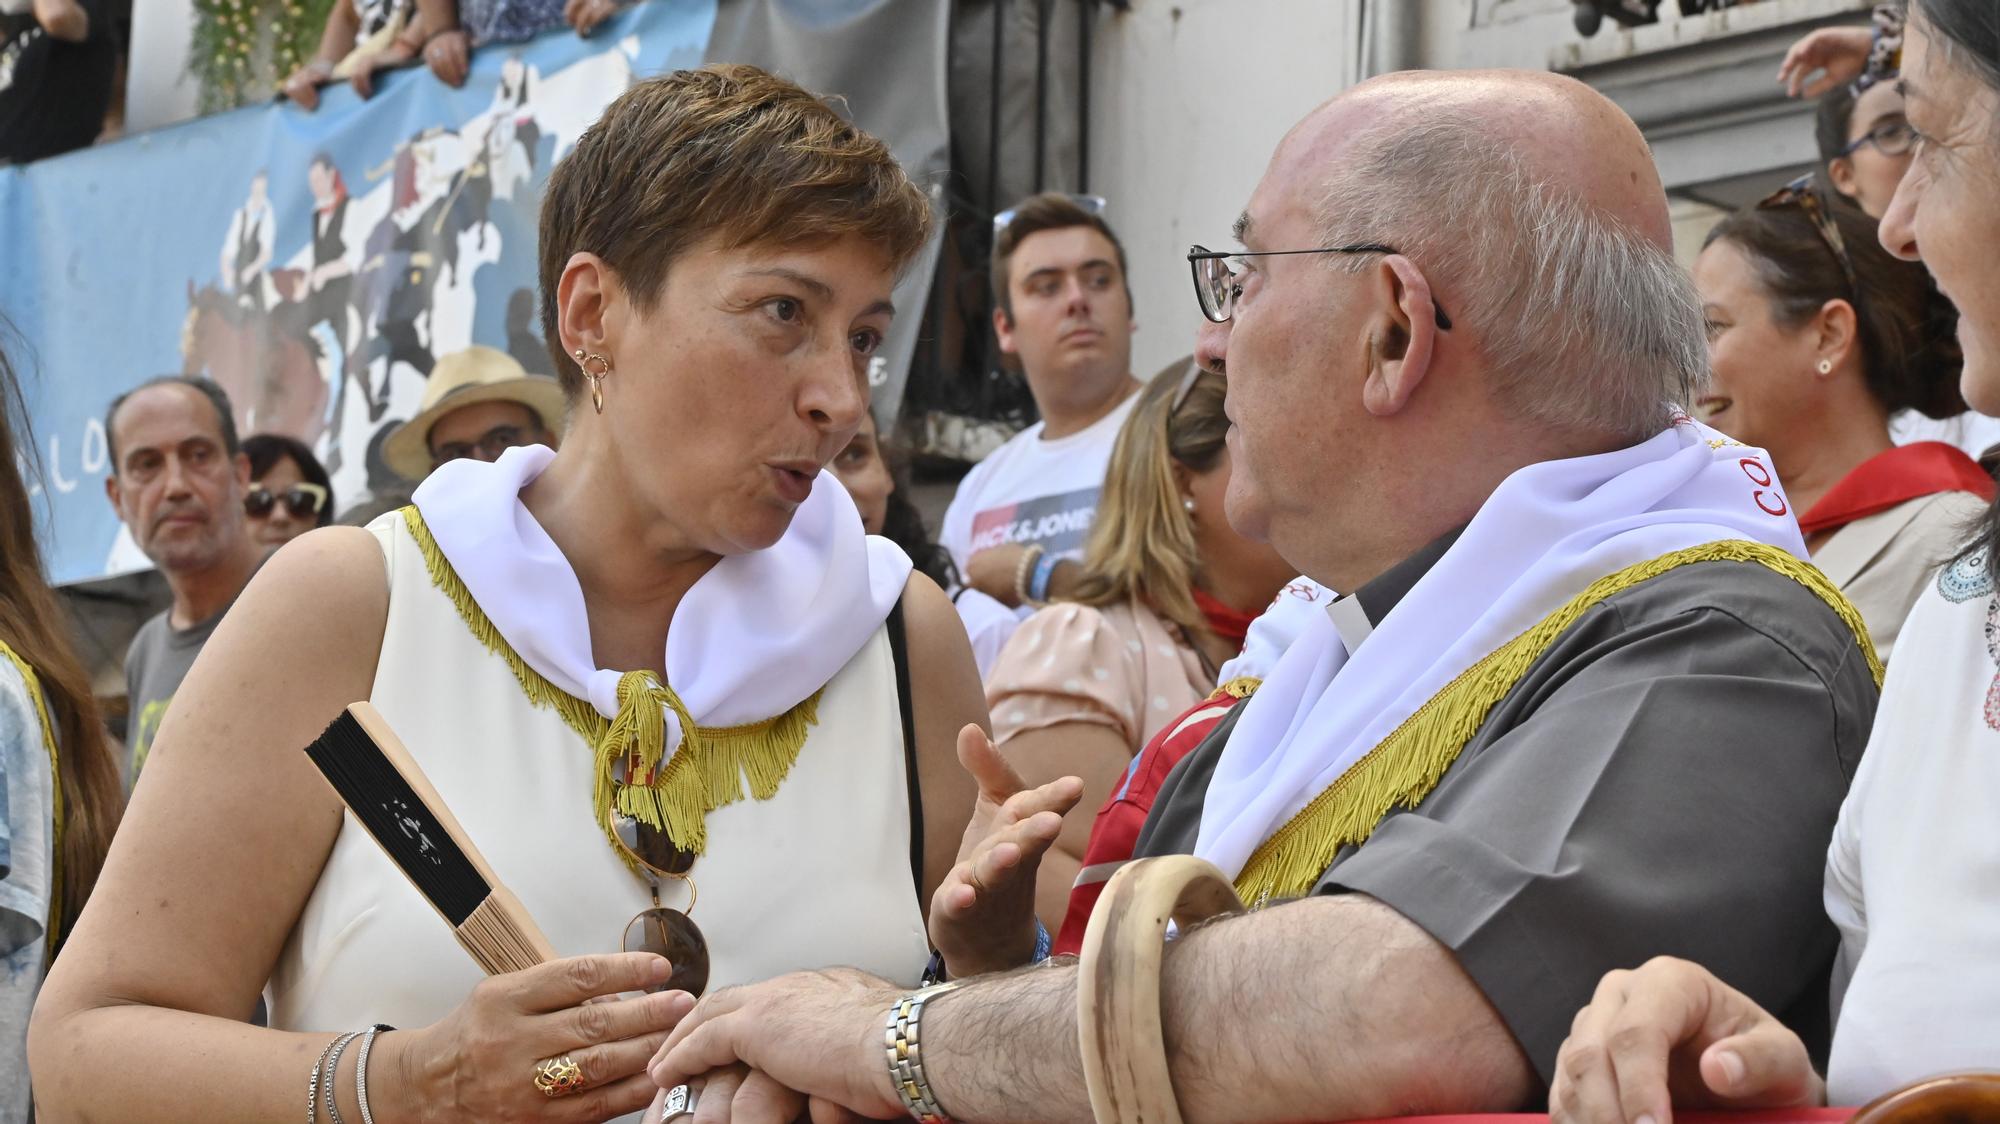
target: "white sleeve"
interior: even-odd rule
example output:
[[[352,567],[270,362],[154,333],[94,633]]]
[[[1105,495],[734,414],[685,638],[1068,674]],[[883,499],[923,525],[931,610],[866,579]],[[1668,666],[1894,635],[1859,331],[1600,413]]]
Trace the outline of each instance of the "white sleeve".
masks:
[[[1837,1026],[1843,1000],[1865,947],[1867,933],[1860,850],[1861,814],[1867,790],[1866,780],[1870,756],[1864,754],[1863,765],[1841,808],[1829,849],[1824,881],[1824,908],[1842,936],[1830,979],[1830,1017]]]

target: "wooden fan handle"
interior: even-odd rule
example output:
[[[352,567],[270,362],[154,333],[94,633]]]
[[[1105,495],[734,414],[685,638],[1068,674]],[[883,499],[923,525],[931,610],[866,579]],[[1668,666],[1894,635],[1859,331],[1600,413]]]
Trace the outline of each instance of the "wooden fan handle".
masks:
[[[1231,884],[1218,868],[1204,860],[1182,855],[1130,861],[1112,877],[1091,914],[1081,950],[1079,969],[1079,1037],[1086,1081],[1095,1121],[1102,1124],[1182,1124],[1172,1084],[1163,1035],[1159,981],[1168,919],[1183,927],[1243,908]]]

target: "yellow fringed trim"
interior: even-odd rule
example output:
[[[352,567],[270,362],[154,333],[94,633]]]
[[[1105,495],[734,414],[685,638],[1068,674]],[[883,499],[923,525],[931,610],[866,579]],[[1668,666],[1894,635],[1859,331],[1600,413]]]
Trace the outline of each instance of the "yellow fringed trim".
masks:
[[[1219,688],[1220,692],[1238,700],[1247,698],[1254,694],[1263,681],[1260,677],[1248,676],[1240,676],[1222,684]]]
[[[1457,676],[1268,838],[1251,856],[1235,883],[1241,899],[1254,904],[1308,893],[1343,847],[1361,844],[1392,809],[1416,807],[1432,790],[1496,706],[1556,640],[1587,611],[1610,596],[1684,565],[1717,560],[1758,563],[1805,586],[1828,604],[1853,633],[1879,688],[1884,673],[1859,612],[1817,568],[1778,548],[1743,540],[1729,540],[1672,552],[1599,579],[1567,603]]]
[[[15,668],[24,681],[26,691],[36,710],[50,764],[50,789],[52,796],[52,838],[48,917],[45,932],[45,949],[52,954],[60,942],[63,911],[62,892],[62,871],[66,822],[59,758],[59,744],[36,671],[4,641],[0,641],[0,652]]]
[[[705,814],[744,799],[746,776],[750,795],[759,800],[771,799],[789,772],[816,721],[820,690],[784,713],[759,722],[727,727],[700,728],[678,695],[649,671],[627,672],[618,681],[618,716],[608,721],[588,702],[560,690],[518,656],[479,606],[436,544],[415,505],[402,509],[405,524],[418,546],[434,585],[452,602],[477,641],[506,661],[531,704],[552,709],[592,747],[594,768],[593,807],[601,830],[627,865],[638,869],[619,842],[610,817],[613,809],[663,830],[676,847],[698,856],[706,852]],[[658,772],[648,785],[623,784],[615,779],[615,763],[629,755],[647,772]],[[682,745],[661,770],[660,763],[666,757],[664,708],[674,711],[682,731]]]

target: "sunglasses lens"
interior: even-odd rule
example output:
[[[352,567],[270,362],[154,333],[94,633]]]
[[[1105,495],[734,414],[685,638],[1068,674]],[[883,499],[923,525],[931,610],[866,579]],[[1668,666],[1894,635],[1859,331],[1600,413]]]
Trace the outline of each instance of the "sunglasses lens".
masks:
[[[674,846],[665,832],[633,817],[622,815],[614,815],[613,825],[621,844],[639,861],[660,874],[671,876],[686,874],[691,868],[696,857],[693,853]]]
[[[263,518],[269,515],[275,505],[275,498],[268,490],[257,489],[248,493],[245,497],[244,503],[246,514],[253,518]]]
[[[670,979],[652,990],[658,991],[681,990],[698,997],[703,994],[709,977],[710,965],[706,940],[698,926],[683,912],[662,907],[654,907],[641,912],[629,923],[623,938],[623,950],[627,952],[647,952],[665,957],[671,964]]]
[[[286,508],[294,518],[303,519],[316,515],[318,504],[315,496],[301,490],[294,490],[286,494],[284,498]]]

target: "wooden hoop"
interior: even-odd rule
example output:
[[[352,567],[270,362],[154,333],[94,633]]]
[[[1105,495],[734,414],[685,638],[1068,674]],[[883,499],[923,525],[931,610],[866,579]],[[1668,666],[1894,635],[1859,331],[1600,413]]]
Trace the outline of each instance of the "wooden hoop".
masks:
[[[1229,880],[1210,862],[1183,854],[1128,862],[1109,882],[1091,914],[1081,950],[1078,991],[1080,1047],[1093,1114],[1097,1124],[1182,1124],[1165,1052],[1160,991],[1164,939],[1169,919],[1183,928],[1243,908]]]

